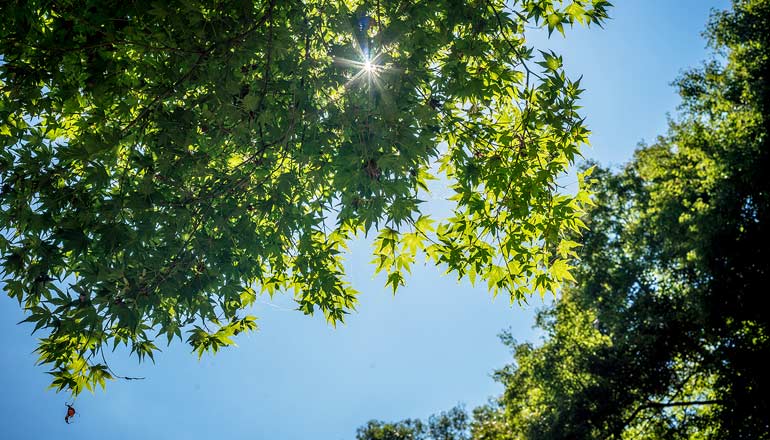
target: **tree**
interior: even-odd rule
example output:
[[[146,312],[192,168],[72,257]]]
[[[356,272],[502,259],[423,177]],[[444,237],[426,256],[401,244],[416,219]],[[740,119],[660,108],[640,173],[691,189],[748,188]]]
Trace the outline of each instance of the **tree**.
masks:
[[[448,411],[430,416],[427,423],[414,419],[409,419],[394,423],[387,423],[373,420],[357,430],[356,440],[469,440],[469,417],[465,410],[458,406]]]
[[[680,120],[671,123],[668,134],[636,152],[634,160],[619,173],[599,172],[595,206],[589,212],[579,267],[574,274],[579,283],[567,288],[557,306],[538,318],[550,339],[541,347],[514,344],[517,363],[497,373],[507,390],[502,400],[512,430],[525,438],[631,438],[641,435],[657,438],[769,438],[770,384],[758,360],[770,354],[770,316],[762,305],[770,263],[767,248],[758,244],[768,242],[770,184],[763,174],[769,165],[770,97],[767,79],[770,71],[770,38],[765,31],[770,23],[770,2],[766,0],[735,0],[733,10],[715,14],[707,31],[712,46],[727,58],[724,64],[714,61],[684,74],[676,83],[683,99]]]
[[[326,1],[111,2],[94,0],[85,2],[6,2],[0,11],[0,179],[0,244],[5,292],[20,303],[37,330],[47,332],[37,349],[42,363],[51,367],[54,387],[78,393],[112,378],[106,362],[96,361],[105,344],[125,344],[141,360],[154,355],[157,337],[186,339],[199,354],[232,344],[233,335],[256,328],[255,318],[245,313],[258,294],[293,290],[300,312],[321,311],[333,325],[354,307],[357,293],[345,280],[341,256],[349,239],[376,231],[374,261],[395,293],[419,252],[459,277],[484,280],[495,294],[503,290],[516,301],[531,293],[553,290],[569,276],[570,232],[582,229],[580,216],[588,194],[561,195],[554,180],[571,164],[588,135],[575,103],[582,89],[563,72],[561,57],[549,51],[536,54],[523,37],[526,24],[563,32],[566,24],[602,24],[609,4],[606,0],[519,0],[505,5],[502,0]],[[437,171],[454,189],[455,214],[437,224],[419,211],[419,196]]]
[[[682,98],[681,115],[654,144],[641,147],[627,166],[617,172],[599,168],[593,176],[596,205],[586,213],[587,232],[583,235],[574,282],[566,286],[555,305],[539,314],[537,323],[548,335],[543,345],[518,344],[505,334],[502,340],[514,350],[514,362],[494,374],[506,390],[492,405],[476,409],[472,423],[473,439],[593,439],[597,438],[726,439],[770,439],[770,381],[761,361],[770,355],[770,315],[764,305],[770,262],[767,248],[770,207],[770,181],[766,177],[770,156],[770,87],[767,80],[770,66],[770,0],[734,0],[732,10],[713,14],[707,33],[713,46],[724,59],[685,73],[676,83]]]

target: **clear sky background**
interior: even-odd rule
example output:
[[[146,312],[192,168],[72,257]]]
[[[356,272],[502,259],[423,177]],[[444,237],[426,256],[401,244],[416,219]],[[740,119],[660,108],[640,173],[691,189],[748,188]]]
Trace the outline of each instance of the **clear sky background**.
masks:
[[[79,414],[73,425],[64,425],[66,395],[45,389],[50,380],[41,367],[34,367],[36,338],[29,335],[32,325],[15,325],[24,318],[16,302],[2,295],[0,303],[0,439],[211,439],[353,439],[357,428],[373,418],[385,420],[424,417],[461,403],[470,409],[502,391],[489,374],[510,361],[510,353],[497,339],[498,332],[509,327],[517,340],[537,342],[539,335],[532,329],[534,313],[544,302],[534,297],[527,306],[510,305],[507,298],[493,299],[483,288],[457,282],[431,266],[418,266],[396,297],[383,287],[384,279],[373,279],[369,243],[363,240],[353,242],[347,265],[352,284],[362,293],[357,312],[348,317],[346,324],[333,329],[320,317],[307,317],[290,309],[295,306],[288,297],[264,298],[257,305],[259,331],[237,337],[238,346],[199,360],[179,341],[156,356],[156,363],[139,364],[117,354],[107,359],[118,374],[147,377],[142,381],[115,381],[108,384],[107,392],[83,393],[75,403]],[[711,9],[727,8],[728,0],[617,0],[605,28],[574,28],[565,39],[556,34],[548,41],[537,35],[533,41],[563,54],[569,76],[584,76],[583,112],[592,131],[592,145],[583,154],[606,165],[620,165],[629,159],[638,141],[651,140],[666,130],[667,113],[674,113],[679,100],[670,84],[684,68],[697,65],[709,55],[701,35]],[[445,208],[438,190],[428,211],[442,212]]]

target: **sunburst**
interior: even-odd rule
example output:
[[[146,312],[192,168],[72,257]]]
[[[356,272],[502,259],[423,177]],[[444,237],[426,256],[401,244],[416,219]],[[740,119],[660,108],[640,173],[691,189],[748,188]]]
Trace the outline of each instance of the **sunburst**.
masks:
[[[353,85],[361,80],[365,80],[367,84],[373,84],[379,87],[379,78],[381,74],[390,69],[390,66],[381,64],[382,52],[371,58],[362,57],[362,61],[352,60],[344,58],[335,58],[335,62],[339,65],[356,69],[356,73],[349,79],[345,85],[345,89],[349,89]]]
[[[370,52],[363,49],[359,44],[355,44],[358,57],[358,61],[340,57],[334,57],[334,62],[344,67],[348,67],[356,70],[355,74],[350,78],[344,86],[346,90],[351,88],[355,83],[365,82],[367,85],[381,88],[380,77],[385,72],[392,69],[392,66],[383,63],[384,51],[380,51],[373,56],[370,56]]]

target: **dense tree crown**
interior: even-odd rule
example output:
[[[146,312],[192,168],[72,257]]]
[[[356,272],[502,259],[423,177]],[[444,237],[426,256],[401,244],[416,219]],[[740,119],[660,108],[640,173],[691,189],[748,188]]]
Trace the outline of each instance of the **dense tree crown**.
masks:
[[[22,306],[36,329],[46,333],[38,348],[41,362],[51,367],[55,387],[78,393],[112,377],[99,355],[105,343],[124,344],[142,360],[157,351],[155,338],[186,338],[199,353],[230,344],[232,336],[255,327],[255,318],[244,313],[259,294],[292,291],[302,313],[321,312],[334,324],[356,305],[357,292],[346,282],[341,256],[349,239],[375,233],[374,262],[395,292],[419,253],[456,276],[483,280],[494,293],[505,292],[513,300],[554,289],[569,276],[569,260],[577,244],[566,237],[584,226],[579,217],[589,197],[582,190],[574,196],[559,193],[555,180],[576,157],[588,134],[575,103],[581,92],[579,82],[567,78],[558,54],[535,51],[524,39],[525,24],[563,33],[572,24],[599,24],[607,17],[607,0],[520,0],[274,1],[27,1],[3,2],[0,25],[0,243],[4,290]],[[448,180],[454,192],[454,214],[438,223],[420,213],[419,193],[436,177]]]
[[[541,347],[503,339],[514,350],[514,362],[495,374],[506,390],[493,404],[476,409],[472,418],[453,417],[459,424],[455,434],[441,439],[765,439],[770,438],[770,380],[764,361],[770,354],[770,314],[765,304],[770,265],[768,253],[770,209],[770,107],[770,0],[734,0],[732,11],[715,13],[706,33],[721,59],[685,73],[676,83],[682,98],[681,115],[664,136],[637,151],[632,161],[619,172],[596,171],[596,205],[587,212],[588,232],[583,236],[575,282],[568,286],[555,306],[539,314],[538,324],[548,335]],[[426,438],[411,421],[392,424],[373,422],[359,430],[359,439]],[[386,434],[401,430],[400,437]]]

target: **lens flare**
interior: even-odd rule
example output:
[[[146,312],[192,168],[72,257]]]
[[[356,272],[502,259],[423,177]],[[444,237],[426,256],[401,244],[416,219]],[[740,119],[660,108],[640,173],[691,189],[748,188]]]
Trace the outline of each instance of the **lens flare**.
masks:
[[[384,61],[385,56],[383,51],[370,56],[358,47],[358,61],[340,57],[334,57],[334,63],[344,68],[352,70],[352,74],[344,86],[346,90],[355,85],[373,87],[381,90],[383,85],[382,80],[387,73],[399,69]]]

